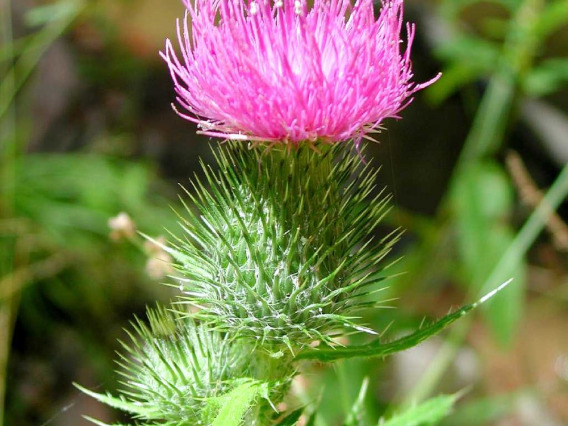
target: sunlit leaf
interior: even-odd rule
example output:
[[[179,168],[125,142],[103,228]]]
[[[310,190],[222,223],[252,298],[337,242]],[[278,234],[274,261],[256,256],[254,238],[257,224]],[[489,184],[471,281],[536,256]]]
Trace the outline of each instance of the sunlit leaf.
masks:
[[[227,394],[219,398],[219,402],[221,407],[217,416],[211,426],[240,426],[244,415],[262,391],[264,384],[260,382],[248,381],[238,386]]]
[[[549,3],[540,14],[538,23],[535,30],[538,37],[545,38],[561,27],[568,24],[568,2],[565,0],[556,0]]]
[[[403,412],[395,415],[388,420],[379,422],[377,426],[418,426],[435,424],[445,417],[450,411],[458,398],[458,395],[443,395],[431,399],[418,405],[414,406]]]

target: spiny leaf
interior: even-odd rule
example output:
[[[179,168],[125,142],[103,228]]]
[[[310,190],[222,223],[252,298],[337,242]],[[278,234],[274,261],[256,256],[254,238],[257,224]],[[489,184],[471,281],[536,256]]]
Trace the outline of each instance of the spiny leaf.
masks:
[[[108,424],[100,421],[96,419],[92,418],[88,416],[83,416],[83,418],[99,426],[129,426],[129,425],[121,423]]]
[[[445,316],[441,319],[425,327],[418,330],[411,334],[388,343],[383,343],[378,339],[364,345],[335,348],[327,346],[323,346],[323,348],[305,349],[296,356],[294,360],[311,359],[316,359],[321,361],[328,362],[346,358],[361,357],[382,357],[414,347],[426,339],[438,333],[476,307],[488,300],[508,285],[513,280],[508,280],[496,289],[489,293],[474,304],[466,305],[456,311]]]
[[[238,386],[225,395],[218,398],[221,407],[217,416],[211,426],[240,426],[244,415],[248,410],[262,391],[266,384],[258,381],[247,381]]]
[[[115,397],[109,394],[102,394],[91,391],[75,383],[73,385],[86,394],[111,407],[137,415],[147,418],[155,418],[160,415],[159,410],[146,408],[137,403],[128,402],[124,397]]]

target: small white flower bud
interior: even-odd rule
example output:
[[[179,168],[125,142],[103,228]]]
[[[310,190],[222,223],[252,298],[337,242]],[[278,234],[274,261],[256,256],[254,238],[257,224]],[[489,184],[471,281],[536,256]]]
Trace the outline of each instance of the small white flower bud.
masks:
[[[136,226],[135,224],[128,214],[124,212],[120,212],[117,216],[113,217],[108,220],[108,225],[111,230],[110,237],[113,241],[118,241],[124,238],[133,238],[136,234]]]
[[[146,264],[146,273],[153,279],[161,279],[173,272],[172,262],[173,260],[171,256],[164,251],[163,251],[149,258]]]

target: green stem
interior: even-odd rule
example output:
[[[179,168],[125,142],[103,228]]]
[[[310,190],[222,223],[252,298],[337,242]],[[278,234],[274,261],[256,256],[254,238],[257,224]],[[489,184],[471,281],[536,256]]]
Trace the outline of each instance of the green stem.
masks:
[[[16,112],[13,103],[10,108],[6,110],[4,115],[0,114],[0,219],[9,219],[13,217],[15,176],[16,172],[15,161],[17,154]],[[12,326],[17,306],[16,298],[10,298],[0,302],[0,426],[4,424],[6,385],[6,376],[10,344],[12,336]],[[9,58],[13,57],[12,11],[10,0],[0,3],[0,39],[4,50],[9,54]],[[10,274],[13,269],[15,240],[13,235],[8,235],[0,239],[0,279]],[[15,83],[14,71],[9,60],[0,64],[0,75],[4,82],[0,86],[0,99],[5,99],[14,91]]]
[[[43,28],[31,37],[21,54],[10,71],[10,79],[2,81],[0,85],[0,118],[9,111],[17,94],[24,85],[38,64],[41,58],[46,51],[57,39],[63,35],[68,28],[82,11],[85,6],[83,2],[68,2],[69,7],[66,14],[60,19],[48,24]],[[9,0],[6,7],[6,12],[8,20],[10,19]],[[9,44],[13,46],[10,23],[9,29],[6,32],[10,31]],[[14,57],[13,52],[13,48],[11,48],[12,58]]]
[[[70,4],[69,12],[61,18],[49,24],[32,36],[27,38],[17,59],[14,47],[11,0],[0,2],[0,31],[1,51],[5,57],[0,63],[0,220],[10,220],[16,216],[15,205],[18,159],[25,150],[25,139],[19,130],[19,126],[16,106],[18,93],[34,70],[45,51],[61,36],[84,6],[83,2]],[[19,294],[15,293],[6,299],[0,301],[0,426],[4,424],[4,413],[6,374],[13,328],[19,304]],[[15,284],[10,276],[17,267],[25,268],[25,260],[17,258],[17,232],[0,238],[0,280],[7,279],[11,286]]]
[[[252,375],[255,379],[270,383],[272,384],[269,396],[271,404],[264,400],[259,404],[257,404],[254,410],[250,413],[249,422],[252,425],[259,425],[270,424],[275,412],[273,406],[277,406],[289,392],[291,385],[290,379],[293,375],[294,368],[292,362],[292,358],[290,353],[277,352],[282,356],[275,356],[276,351],[263,347],[257,348],[250,348],[252,363]],[[247,350],[246,345],[242,350]]]
[[[521,76],[530,67],[535,56],[539,41],[534,29],[544,4],[543,0],[525,0],[518,8],[512,22],[503,47],[503,53],[497,70],[490,80],[467,138],[450,183],[450,187],[441,205],[441,215],[443,222],[448,220],[447,212],[451,206],[452,200],[449,194],[456,193],[451,189],[458,184],[467,168],[483,159],[494,155],[500,148],[505,138],[507,128],[509,124],[515,97]],[[470,326],[471,319],[467,318],[454,327],[448,340],[435,360],[432,366],[424,375],[406,402],[419,401],[431,393],[454,358],[461,342],[465,339]],[[498,284],[495,280],[504,265],[510,265],[513,260],[520,261],[544,225],[542,214],[536,210],[486,280],[482,288],[484,292]],[[545,199],[542,203],[549,206],[556,205]],[[564,179],[564,174],[560,175],[556,183]],[[453,227],[445,227],[450,233]],[[431,258],[430,253],[426,253],[426,257]]]

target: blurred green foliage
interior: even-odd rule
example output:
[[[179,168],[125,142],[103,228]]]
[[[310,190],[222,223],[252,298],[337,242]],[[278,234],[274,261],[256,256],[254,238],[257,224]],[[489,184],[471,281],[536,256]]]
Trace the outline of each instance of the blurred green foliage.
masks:
[[[116,149],[111,156],[97,153],[92,140],[117,137],[122,128],[114,134],[94,135],[79,152],[37,153],[27,147],[34,118],[29,103],[34,94],[26,90],[45,52],[79,20],[93,20],[113,31],[100,15],[97,2],[62,0],[31,9],[25,16],[26,32],[14,40],[11,1],[0,4],[0,355],[0,402],[8,395],[6,408],[0,407],[5,424],[38,424],[65,403],[57,398],[45,412],[35,413],[21,391],[19,380],[8,366],[27,349],[49,359],[53,352],[24,347],[38,341],[48,346],[65,345],[60,335],[63,326],[72,329],[88,366],[96,372],[94,381],[112,383],[112,350],[126,318],[152,300],[169,296],[146,278],[143,270],[146,257],[137,246],[109,242],[107,220],[121,211],[127,211],[143,232],[153,235],[164,233],[164,228],[177,229],[165,195],[173,191],[158,178],[157,166],[146,160],[134,159]],[[568,85],[568,52],[548,48],[557,37],[567,47],[568,3],[564,0],[442,0],[424,9],[447,34],[433,42],[434,57],[442,64],[443,77],[424,94],[434,107],[457,97],[472,120],[466,141],[436,216],[430,218],[401,210],[392,216],[404,219],[414,239],[395,268],[404,273],[393,280],[389,291],[393,298],[418,300],[420,315],[408,314],[409,308],[366,313],[366,321],[392,335],[420,326],[424,315],[434,316],[441,313],[427,305],[453,291],[468,302],[512,276],[515,280],[484,313],[487,325],[504,347],[515,342],[527,299],[527,252],[547,223],[547,209],[556,209],[568,195],[566,166],[560,174],[541,209],[531,214],[520,209],[513,183],[504,167],[503,156],[513,139],[512,131],[520,120],[518,110],[525,100],[536,97],[546,99],[564,91]],[[393,413],[403,413],[412,406],[435,414],[420,424],[437,424],[436,413],[447,411],[454,396],[441,397],[419,404],[437,391],[463,344],[471,323],[465,322],[448,335],[428,368],[409,393],[397,394],[390,363],[355,359],[342,360],[332,370],[314,369],[303,373],[306,389],[296,389],[297,400],[319,414],[309,421],[317,425],[354,424],[375,424],[378,418],[391,419]],[[539,391],[522,389],[495,398],[472,392],[442,424],[492,424],[512,412],[523,397]],[[116,48],[108,63],[87,54],[80,66],[96,85],[123,86],[132,82],[132,75],[145,73],[144,61]],[[134,101],[128,118],[135,124],[139,114]],[[27,343],[23,336],[11,336],[16,326],[33,343]],[[119,43],[114,34],[106,34],[105,44]]]
[[[5,411],[0,404],[0,424],[29,424],[38,415],[23,396],[14,391],[25,386],[26,375],[18,374],[17,366],[43,356],[59,356],[48,348],[64,343],[66,337],[56,334],[74,323],[73,343],[85,358],[100,377],[111,377],[113,342],[121,327],[118,312],[141,310],[150,299],[167,298],[167,293],[154,291],[144,271],[146,256],[141,246],[113,243],[109,238],[108,220],[122,211],[128,212],[141,230],[151,235],[163,234],[165,227],[172,227],[175,216],[168,206],[172,203],[161,194],[168,192],[167,186],[157,178],[156,168],[146,161],[138,161],[90,152],[51,153],[29,152],[28,143],[34,119],[30,105],[33,94],[25,90],[43,55],[87,10],[87,2],[70,0],[51,3],[31,9],[25,16],[26,33],[19,38],[13,39],[11,2],[2,2],[2,43],[0,49],[0,131],[0,266],[0,402],[4,402],[8,385],[8,405]],[[17,354],[28,347],[30,339],[49,345],[34,349],[35,356],[19,359]],[[8,357],[13,337],[17,349]],[[25,331],[29,336],[12,335],[16,331]]]
[[[485,34],[459,36],[440,47],[441,59],[448,63],[451,81],[454,67],[468,69],[473,73],[465,78],[457,78],[458,83],[455,88],[463,87],[471,79],[489,78],[487,88],[481,100],[470,131],[451,182],[448,196],[451,219],[456,223],[464,276],[459,280],[471,287],[473,292],[478,292],[491,274],[498,263],[499,253],[503,254],[512,243],[515,233],[510,217],[513,211],[512,195],[514,188],[502,164],[496,160],[508,143],[508,130],[514,123],[516,106],[526,94],[522,91],[527,78],[533,79],[533,87],[546,84],[542,79],[537,84],[532,70],[539,70],[538,56],[551,33],[561,25],[568,23],[568,10],[564,1],[525,0],[521,1],[499,1],[493,2],[505,8],[511,19],[501,22],[503,39],[498,45],[489,40]],[[500,277],[516,277],[516,283],[497,297],[498,303],[493,303],[487,314],[495,333],[504,344],[510,342],[521,317],[525,282],[522,264],[510,264],[508,268],[493,273]],[[441,6],[441,13],[455,23],[462,8],[473,2],[447,2]],[[561,67],[557,67],[546,79],[559,81],[563,79]],[[432,87],[432,92],[440,91],[451,92],[442,84]],[[564,58],[547,60],[564,62]],[[473,63],[484,64],[475,67]],[[438,99],[444,98],[438,92]]]

